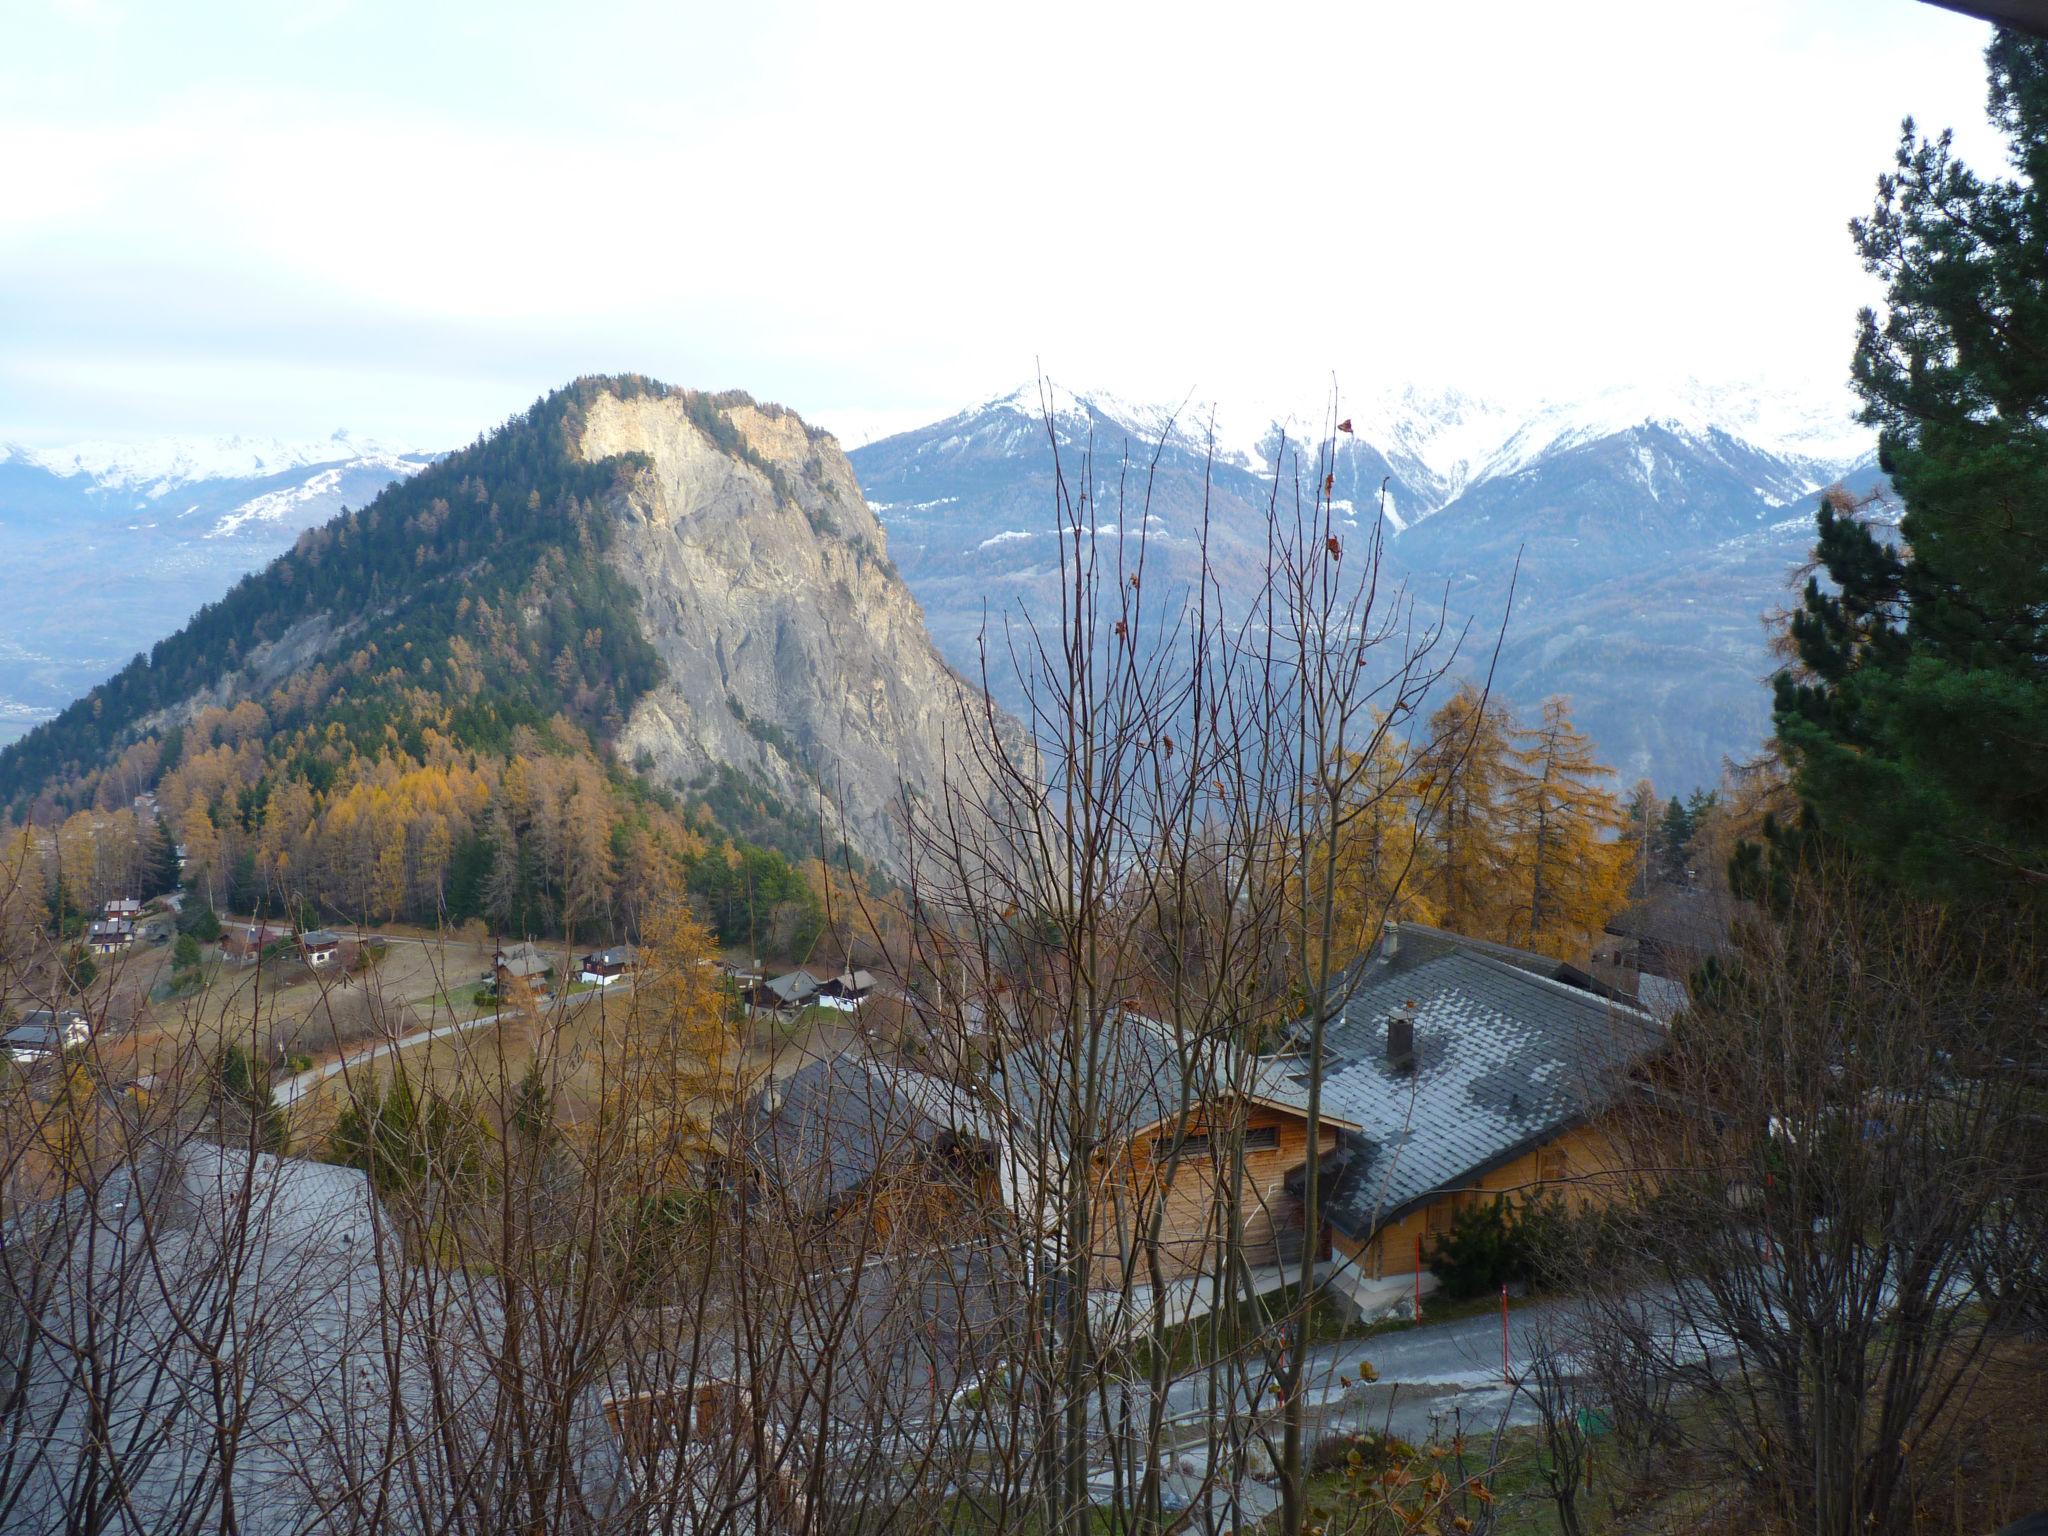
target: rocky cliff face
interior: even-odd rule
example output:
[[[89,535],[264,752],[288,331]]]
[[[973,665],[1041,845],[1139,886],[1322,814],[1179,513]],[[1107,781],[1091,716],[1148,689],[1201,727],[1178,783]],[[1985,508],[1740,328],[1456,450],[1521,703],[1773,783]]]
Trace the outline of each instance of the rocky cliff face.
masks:
[[[601,395],[587,405],[579,451],[588,460],[638,453],[647,463],[613,497],[620,530],[609,557],[640,594],[644,630],[664,661],[668,680],[636,705],[618,742],[619,755],[650,779],[685,790],[707,784],[723,766],[757,781],[822,819],[863,854],[900,869],[907,858],[904,798],[936,800],[949,773],[957,773],[974,690],[947,667],[926,631],[921,610],[886,557],[885,537],[836,441],[789,412],[730,398],[681,394]]]

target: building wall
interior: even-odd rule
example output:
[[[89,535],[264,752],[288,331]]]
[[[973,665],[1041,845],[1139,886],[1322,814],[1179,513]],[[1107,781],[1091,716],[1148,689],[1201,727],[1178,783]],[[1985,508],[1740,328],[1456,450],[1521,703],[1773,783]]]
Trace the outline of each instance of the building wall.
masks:
[[[1187,1145],[1173,1165],[1170,1126],[1141,1131],[1096,1181],[1097,1284],[1119,1286],[1127,1264],[1136,1283],[1147,1283],[1153,1270],[1144,1246],[1157,1217],[1159,1269],[1169,1281],[1213,1268],[1222,1199],[1219,1184],[1229,1174],[1231,1144],[1221,1135],[1207,1148]],[[1247,1146],[1243,1156],[1242,1209],[1247,1263],[1257,1267],[1289,1260],[1298,1252],[1287,1240],[1304,1237],[1299,1202],[1285,1192],[1286,1179],[1308,1161],[1307,1125],[1302,1117],[1255,1105],[1244,1117],[1247,1142],[1270,1140],[1271,1146]],[[1211,1122],[1199,1112],[1186,1127],[1189,1138],[1209,1135]],[[1318,1137],[1324,1155],[1334,1150],[1337,1132],[1325,1125]]]
[[[1613,1199],[1623,1186],[1615,1170],[1622,1164],[1612,1142],[1597,1123],[1570,1129],[1555,1139],[1491,1171],[1464,1187],[1385,1226],[1370,1240],[1362,1242],[1337,1232],[1331,1236],[1335,1253],[1360,1280],[1368,1282],[1392,1276],[1413,1276],[1419,1268],[1425,1269],[1430,1235],[1447,1230],[1458,1209],[1504,1194],[1518,1195],[1554,1191],[1575,1212]]]

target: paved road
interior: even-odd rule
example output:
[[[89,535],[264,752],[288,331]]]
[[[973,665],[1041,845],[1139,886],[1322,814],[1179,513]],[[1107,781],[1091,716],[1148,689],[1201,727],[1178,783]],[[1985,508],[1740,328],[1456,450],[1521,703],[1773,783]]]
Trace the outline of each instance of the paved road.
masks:
[[[1458,1320],[1312,1347],[1303,1379],[1304,1397],[1312,1409],[1334,1409],[1349,1397],[1348,1412],[1360,1426],[1383,1427],[1411,1442],[1447,1430],[1453,1419],[1491,1431],[1505,1408],[1509,1425],[1535,1423],[1536,1408],[1526,1394],[1515,1393],[1507,1378],[1525,1378],[1535,1351],[1547,1339],[1560,1346],[1570,1333],[1570,1302],[1545,1299],[1510,1308],[1506,1329],[1507,1357],[1504,1372],[1502,1318],[1497,1310]],[[1168,1387],[1168,1414],[1199,1423],[1209,1404],[1205,1381],[1185,1378]],[[1359,1387],[1359,1367],[1369,1361],[1378,1379],[1371,1387]],[[1696,1342],[1676,1348],[1680,1356],[1698,1349]]]
[[[273,1102],[282,1107],[289,1108],[325,1081],[351,1068],[365,1067],[381,1057],[489,1025],[495,1025],[505,1014],[493,1013],[470,1020],[458,1021],[418,1031],[356,1051],[287,1079],[273,1087]]]

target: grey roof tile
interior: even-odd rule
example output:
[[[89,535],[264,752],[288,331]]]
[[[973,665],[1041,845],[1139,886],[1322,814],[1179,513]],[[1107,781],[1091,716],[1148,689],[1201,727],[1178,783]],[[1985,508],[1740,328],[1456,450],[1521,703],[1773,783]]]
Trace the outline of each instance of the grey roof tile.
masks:
[[[1346,1138],[1350,1158],[1324,1212],[1336,1228],[1358,1238],[1447,1187],[1455,1187],[1519,1149],[1561,1133],[1613,1097],[1619,1077],[1656,1047],[1663,1035],[1655,1020],[1634,1008],[1542,974],[1551,963],[1530,955],[1513,964],[1496,946],[1465,945],[1452,936],[1404,927],[1396,953],[1379,950],[1355,964],[1339,982],[1346,1001],[1325,1028],[1323,1103],[1363,1129]],[[1386,1021],[1399,1010],[1414,1018],[1415,1066],[1405,1072],[1387,1058]]]

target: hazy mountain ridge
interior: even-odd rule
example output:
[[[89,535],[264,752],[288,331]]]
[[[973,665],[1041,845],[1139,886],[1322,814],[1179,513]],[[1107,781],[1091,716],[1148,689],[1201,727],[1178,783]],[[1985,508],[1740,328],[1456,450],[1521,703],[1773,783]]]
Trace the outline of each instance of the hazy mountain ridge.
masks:
[[[1625,778],[1647,774],[1680,790],[1715,780],[1723,757],[1753,755],[1768,730],[1766,615],[1785,602],[1787,575],[1811,544],[1810,496],[1839,477],[1869,472],[1875,444],[1840,400],[1694,385],[1660,392],[1627,388],[1522,412],[1453,391],[1407,390],[1341,407],[1354,431],[1336,435],[1333,493],[1340,527],[1367,534],[1385,497],[1387,563],[1430,605],[1440,597],[1474,626],[1467,657],[1476,671],[1487,665],[1512,582],[1516,604],[1501,645],[1497,685],[1524,708],[1557,691],[1573,696],[1584,724]],[[1317,445],[1335,424],[1260,410],[1232,413],[1206,406],[1131,407],[1106,396],[1026,388],[850,454],[934,635],[957,666],[973,666],[985,620],[993,633],[991,679],[1001,700],[1016,706],[1021,687],[1000,630],[1030,613],[1056,612],[1053,454],[1039,400],[1049,399],[1064,480],[1076,495],[1091,479],[1081,466],[1093,447],[1092,495],[1105,527],[1114,522],[1120,476],[1129,510],[1145,518],[1152,561],[1185,575],[1205,513],[1221,570],[1240,573],[1240,598],[1263,567],[1263,520],[1270,498],[1312,495]]]
[[[203,603],[220,598],[239,578],[290,548],[300,532],[374,498],[385,485],[416,473],[438,456],[363,443],[340,433],[319,442],[290,444],[273,440],[180,438],[140,443],[89,443],[49,450],[0,444],[0,562],[11,574],[8,603],[0,613],[0,744],[55,712],[133,655],[175,629]]]
[[[1429,602],[1441,594],[1490,646],[1512,575],[1518,594],[1499,669],[1503,689],[1520,704],[1566,691],[1617,767],[1684,787],[1713,778],[1723,755],[1751,753],[1767,729],[1765,615],[1785,599],[1785,573],[1807,553],[1812,491],[1868,463],[1870,442],[1841,401],[1691,385],[1661,392],[1627,389],[1522,411],[1458,390],[1403,389],[1341,405],[1355,431],[1338,437],[1334,471],[1340,526],[1364,535],[1385,498],[1388,562]],[[1057,614],[1055,485],[1045,410],[1049,405],[1067,490],[1113,521],[1121,483],[1133,525],[1143,516],[1156,570],[1189,574],[1204,516],[1222,565],[1248,585],[1263,564],[1263,518],[1280,472],[1282,495],[1309,494],[1315,443],[1333,422],[1262,408],[1143,404],[1032,383],[928,426],[859,447],[848,457],[865,495],[856,517],[872,517],[946,661],[978,677],[986,623],[990,677],[1001,699],[1018,704],[1014,627],[1022,616]],[[0,552],[23,579],[0,623],[0,741],[51,713],[342,506],[366,504],[383,485],[431,460],[338,436],[321,444],[286,445],[237,439],[0,455]],[[235,474],[288,462],[293,466],[252,480]]]

